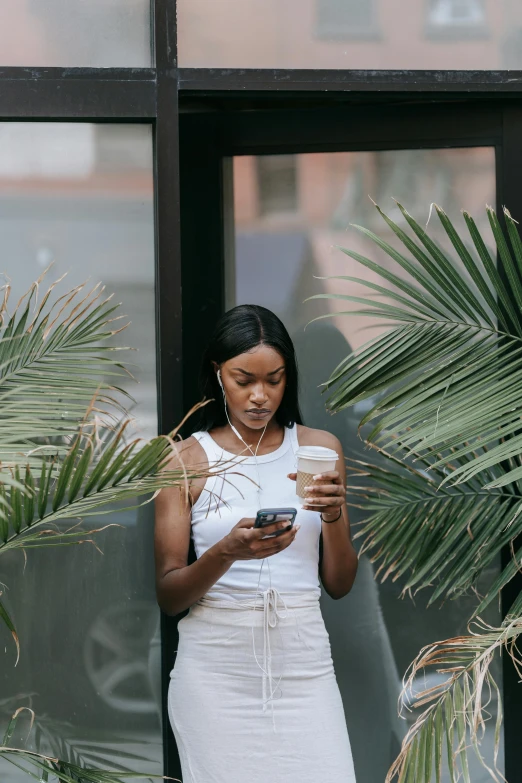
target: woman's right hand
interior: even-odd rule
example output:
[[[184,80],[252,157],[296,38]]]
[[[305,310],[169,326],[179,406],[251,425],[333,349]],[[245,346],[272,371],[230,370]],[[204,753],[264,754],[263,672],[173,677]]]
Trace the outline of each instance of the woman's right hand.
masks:
[[[255,518],[243,518],[234,526],[229,534],[222,539],[221,544],[222,552],[226,559],[233,561],[238,560],[264,559],[286,549],[294,540],[300,525],[295,525],[289,530],[273,538],[266,538],[266,536],[288,526],[288,521],[281,521],[273,523],[262,528],[254,528]]]

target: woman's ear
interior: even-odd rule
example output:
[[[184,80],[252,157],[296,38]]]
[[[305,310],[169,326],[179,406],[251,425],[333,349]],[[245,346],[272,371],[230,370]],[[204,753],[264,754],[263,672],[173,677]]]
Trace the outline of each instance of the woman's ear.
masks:
[[[219,371],[219,367],[218,363],[212,360],[212,363],[211,361],[214,371],[217,373]]]

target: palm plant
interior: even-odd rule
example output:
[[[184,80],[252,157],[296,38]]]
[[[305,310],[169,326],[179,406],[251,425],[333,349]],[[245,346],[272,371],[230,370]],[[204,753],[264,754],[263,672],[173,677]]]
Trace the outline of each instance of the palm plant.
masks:
[[[101,529],[87,530],[79,525],[86,516],[109,513],[131,502],[131,507],[150,500],[162,487],[179,485],[182,490],[189,478],[181,462],[173,461],[175,432],[147,441],[126,438],[130,422],[124,404],[130,398],[117,384],[130,373],[119,360],[110,339],[118,330],[116,308],[99,284],[88,292],[83,284],[51,301],[55,284],[37,301],[43,275],[19,301],[10,317],[7,313],[10,288],[5,285],[0,310],[0,556],[17,548],[25,554],[34,547],[71,545],[91,540]],[[14,728],[25,710],[15,710],[0,746],[0,757],[21,768],[39,781],[58,780],[64,783],[115,783],[129,776],[127,772],[102,770],[99,764],[71,752],[65,759],[12,745]],[[0,599],[0,618],[8,628],[19,651],[15,620]],[[59,750],[65,747],[56,736],[46,744]]]
[[[470,778],[467,751],[472,747],[495,781],[504,779],[497,766],[502,710],[499,690],[492,673],[492,660],[502,652],[510,656],[520,675],[522,663],[515,643],[522,630],[522,593],[516,598],[500,627],[489,627],[480,616],[521,569],[522,553],[518,538],[522,530],[522,243],[513,217],[504,209],[505,230],[491,207],[486,211],[500,261],[498,268],[471,215],[463,213],[468,238],[464,239],[440,206],[434,209],[449,241],[446,253],[399,203],[404,228],[375,207],[399,242],[394,246],[362,227],[355,226],[393,261],[394,271],[350,249],[339,249],[383,280],[383,284],[350,276],[333,279],[365,286],[368,296],[354,297],[348,293],[322,294],[315,298],[334,298],[361,305],[356,314],[382,319],[390,328],[341,361],[325,385],[329,393],[327,406],[333,413],[371,397],[373,405],[359,424],[370,429],[365,443],[377,452],[375,460],[351,461],[350,501],[367,511],[359,536],[364,536],[363,548],[377,565],[377,577],[404,580],[404,593],[412,594],[427,588],[430,603],[476,592],[477,604],[467,635],[433,644],[420,651],[404,680],[403,705],[413,704],[420,710],[386,779],[400,782],[441,780],[443,759],[447,757],[451,781]],[[488,767],[480,745],[493,700],[497,705],[494,760]],[[512,559],[483,593],[479,593],[480,578],[508,547]],[[430,670],[445,674],[444,683],[414,693],[414,678]]]

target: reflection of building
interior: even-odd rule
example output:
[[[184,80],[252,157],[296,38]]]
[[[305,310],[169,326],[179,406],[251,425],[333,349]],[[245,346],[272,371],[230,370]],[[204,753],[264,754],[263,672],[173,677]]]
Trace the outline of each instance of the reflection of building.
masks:
[[[55,66],[65,64],[69,66],[148,66],[150,62],[150,3],[146,0],[0,0],[0,39],[1,65],[34,66]]]
[[[221,0],[178,0],[181,65],[193,67],[393,69],[409,68],[424,69],[485,69],[520,68],[522,64],[522,5],[516,0],[284,0]]]
[[[56,123],[52,124],[2,123],[0,127],[0,192],[3,272],[14,277],[7,259],[16,259],[17,273],[13,280],[13,299],[21,295],[51,262],[53,266],[48,283],[67,271],[67,284],[71,287],[90,277],[93,284],[101,280],[118,302],[122,302],[121,315],[127,315],[130,326],[114,338],[114,345],[129,345],[138,350],[125,356],[138,382],[125,384],[139,403],[139,424],[142,432],[151,438],[157,431],[154,340],[154,322],[150,315],[154,300],[152,143],[150,131],[146,126],[128,126]]]
[[[380,284],[378,277],[338,250],[336,246],[347,247],[383,264],[396,274],[398,268],[376,245],[352,228],[353,224],[365,226],[393,245],[394,236],[372,205],[372,198],[400,227],[405,228],[404,217],[392,199],[400,201],[422,225],[428,221],[431,202],[439,203],[458,224],[461,209],[470,210],[482,228],[486,229],[485,203],[494,203],[494,151],[490,148],[323,153],[234,158],[234,198],[237,233],[235,282],[237,301],[243,301],[247,281],[257,274],[256,301],[283,313],[291,331],[324,312],[354,311],[359,306],[351,302],[330,300],[303,304],[306,298],[321,292],[349,293],[354,296],[367,296],[367,290],[357,284],[317,279],[337,275],[368,278]],[[338,318],[335,323],[355,349],[379,331],[362,316],[357,319]],[[445,236],[436,216],[432,214],[430,221],[433,234],[444,246]],[[279,281],[276,293],[273,282],[275,275]]]

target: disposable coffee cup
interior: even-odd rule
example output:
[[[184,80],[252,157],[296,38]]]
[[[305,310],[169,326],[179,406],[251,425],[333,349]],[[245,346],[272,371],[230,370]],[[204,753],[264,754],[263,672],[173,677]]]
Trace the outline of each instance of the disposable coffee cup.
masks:
[[[329,479],[314,481],[313,477],[318,474],[335,470],[336,464],[339,458],[337,452],[329,448],[318,446],[300,446],[297,451],[297,477],[296,486],[297,494],[300,500],[304,501],[307,495],[305,491],[305,487],[331,483]]]

